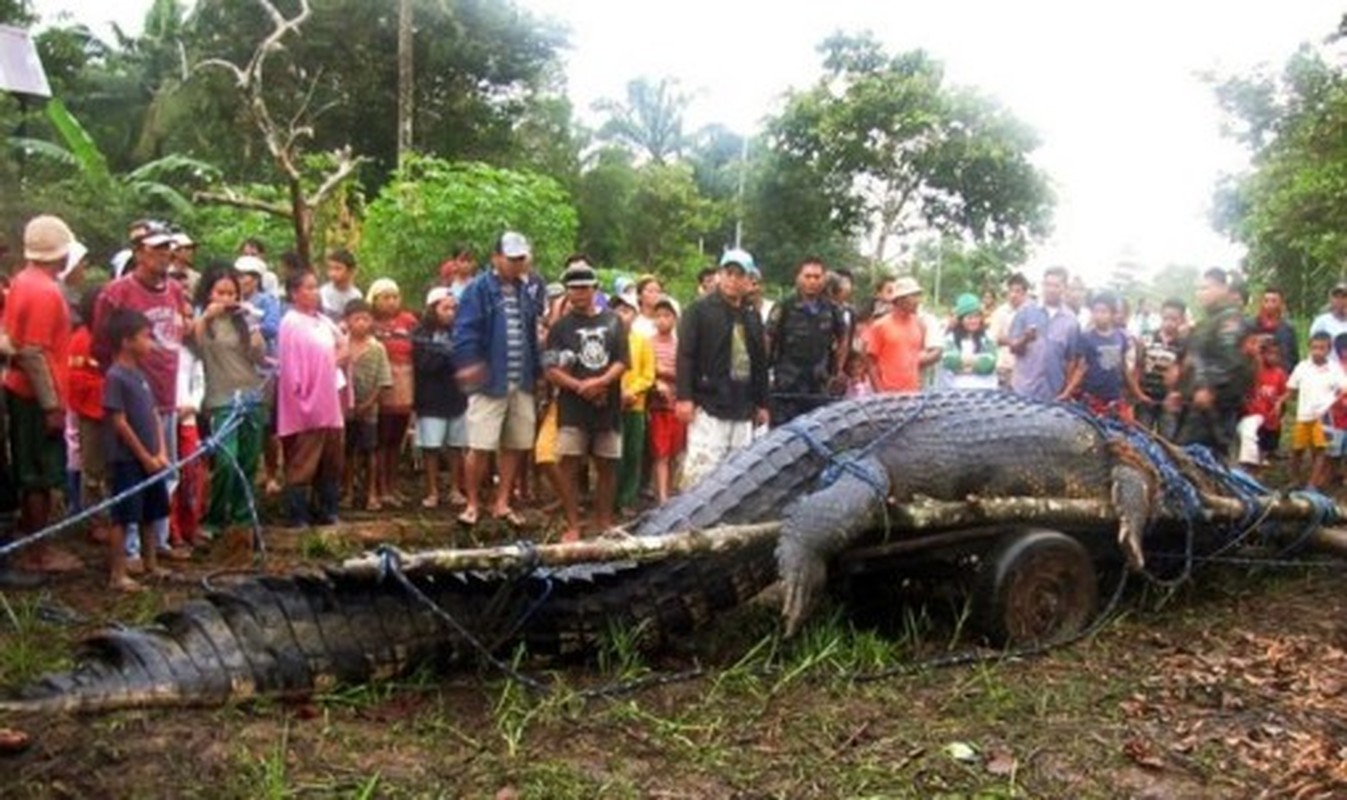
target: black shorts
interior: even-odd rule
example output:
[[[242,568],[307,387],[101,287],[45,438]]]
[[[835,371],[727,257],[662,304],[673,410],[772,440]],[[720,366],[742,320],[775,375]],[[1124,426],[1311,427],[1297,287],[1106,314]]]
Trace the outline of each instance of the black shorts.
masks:
[[[112,507],[111,517],[114,524],[122,525],[151,523],[169,516],[169,498],[165,481],[160,481],[135,494],[120,501]],[[109,464],[112,483],[112,495],[118,495],[145,480],[149,475],[138,462],[117,461]]]
[[[378,417],[378,443],[380,447],[401,447],[405,441],[410,419],[410,413],[385,413],[381,411]]]
[[[347,420],[345,430],[345,448],[347,453],[370,453],[378,448],[378,423],[371,421]]]
[[[1267,454],[1275,453],[1279,448],[1281,434],[1281,430],[1269,430],[1261,426],[1257,432],[1257,437],[1259,449],[1262,453]]]

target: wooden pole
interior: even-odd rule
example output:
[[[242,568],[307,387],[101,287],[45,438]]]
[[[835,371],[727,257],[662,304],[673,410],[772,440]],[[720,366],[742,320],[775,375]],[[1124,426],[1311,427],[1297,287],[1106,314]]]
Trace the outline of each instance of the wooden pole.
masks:
[[[625,535],[609,536],[568,544],[518,545],[468,549],[443,549],[399,554],[402,570],[409,574],[504,570],[530,565],[553,567],[612,561],[652,562],[670,557],[729,551],[776,538],[782,528],[779,520],[644,537]],[[943,501],[919,497],[908,503],[889,506],[890,541],[849,551],[848,558],[892,555],[993,534],[995,525],[1031,524],[1068,529],[1099,528],[1117,524],[1117,515],[1110,501],[1093,499],[1015,497],[1005,498],[970,498],[964,501]],[[1259,514],[1270,520],[1314,520],[1319,510],[1306,498],[1271,496],[1260,502]],[[1204,494],[1205,518],[1197,522],[1226,522],[1245,518],[1247,509],[1238,500]],[[1306,540],[1318,549],[1347,557],[1347,530],[1324,528]],[[354,576],[373,577],[379,575],[382,558],[372,554],[344,561],[337,572]],[[1339,515],[1347,520],[1347,509],[1339,509]]]

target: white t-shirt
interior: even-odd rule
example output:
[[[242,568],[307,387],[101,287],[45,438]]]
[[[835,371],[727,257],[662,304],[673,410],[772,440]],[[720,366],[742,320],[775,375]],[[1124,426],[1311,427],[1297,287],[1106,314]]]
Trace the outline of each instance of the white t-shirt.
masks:
[[[1015,357],[1009,346],[1002,344],[1001,340],[1009,337],[1010,331],[1017,309],[1007,302],[1001,304],[993,311],[987,324],[988,335],[998,347],[996,369],[1000,372],[1007,372],[1014,369]]]
[[[1309,332],[1311,336],[1318,332],[1322,331],[1326,332],[1335,339],[1339,334],[1347,333],[1347,319],[1340,319],[1331,312],[1327,312],[1316,317],[1313,321]]]
[[[334,319],[341,319],[346,305],[349,301],[363,298],[362,292],[353,285],[344,290],[339,289],[330,282],[326,282],[320,288],[320,305],[324,314]]]
[[[1347,379],[1338,363],[1330,359],[1324,365],[1315,364],[1310,358],[1298,363],[1291,374],[1287,384],[1288,389],[1298,391],[1296,415],[1296,422],[1312,422],[1322,417],[1328,410],[1340,392],[1347,387]]]

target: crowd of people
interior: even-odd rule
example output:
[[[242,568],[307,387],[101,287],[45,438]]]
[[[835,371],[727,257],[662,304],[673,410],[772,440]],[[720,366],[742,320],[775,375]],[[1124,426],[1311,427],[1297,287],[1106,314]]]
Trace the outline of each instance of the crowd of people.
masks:
[[[911,277],[880,278],[865,304],[855,302],[852,274],[807,257],[794,267],[794,289],[776,301],[765,297],[762,275],[750,252],[732,248],[699,275],[697,295],[685,308],[650,274],[604,286],[586,255],[570,255],[551,284],[542,277],[526,236],[509,230],[498,237],[483,270],[470,247],[455,247],[422,302],[409,301],[391,278],[365,276],[351,252],[327,252],[320,274],[289,253],[271,266],[261,242],[245,241],[234,261],[197,269],[191,236],[158,221],[135,221],[106,285],[86,286],[87,252],[62,220],[39,215],[24,230],[24,261],[4,292],[4,485],[19,505],[17,536],[45,529],[58,491],[74,510],[115,494],[123,498],[94,523],[94,535],[107,542],[109,587],[129,593],[220,531],[249,524],[256,512],[251,485],[281,496],[282,525],[333,524],[344,508],[449,507],[467,527],[489,516],[515,528],[525,526],[519,503],[532,499],[557,512],[561,541],[575,541],[703,479],[727,454],[775,427],[840,398],[940,388],[1013,391],[1042,401],[1077,402],[1094,414],[1145,426],[1181,443],[1200,443],[1257,471],[1278,448],[1284,405],[1295,395],[1291,466],[1298,480],[1325,488],[1347,448],[1347,284],[1333,289],[1331,311],[1315,321],[1303,363],[1279,291],[1267,287],[1251,319],[1239,280],[1217,268],[1202,275],[1196,316],[1180,300],[1166,300],[1157,313],[1106,290],[1090,294],[1062,268],[1048,268],[1036,292],[1024,275],[1012,275],[999,302],[994,292],[959,295],[946,316],[922,308],[923,288]],[[80,566],[70,553],[45,541],[23,550],[4,580]],[[423,474],[424,488],[415,499],[402,494],[409,443]],[[146,482],[200,449],[205,441],[217,445],[208,457],[171,470],[168,481]]]

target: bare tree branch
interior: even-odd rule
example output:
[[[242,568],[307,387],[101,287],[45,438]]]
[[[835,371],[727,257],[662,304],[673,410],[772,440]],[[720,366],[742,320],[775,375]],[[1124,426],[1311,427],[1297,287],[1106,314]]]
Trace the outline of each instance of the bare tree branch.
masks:
[[[348,146],[332,153],[337,160],[336,167],[312,195],[306,201],[310,207],[315,208],[342,182],[351,175],[364,159],[352,155],[352,149]]]
[[[286,218],[290,218],[293,214],[288,204],[264,201],[239,195],[230,191],[222,192],[196,191],[193,195],[194,202],[227,206],[246,210],[259,211]]]

